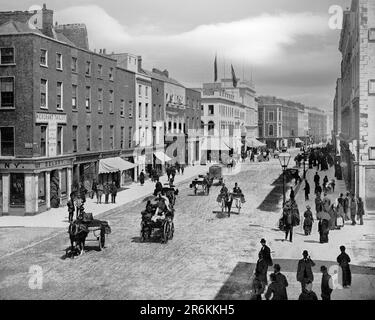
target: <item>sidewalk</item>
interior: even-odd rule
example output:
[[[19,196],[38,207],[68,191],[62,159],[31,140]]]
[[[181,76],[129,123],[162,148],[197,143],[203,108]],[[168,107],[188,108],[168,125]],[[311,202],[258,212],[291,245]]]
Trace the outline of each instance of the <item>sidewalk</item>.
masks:
[[[52,208],[49,210],[34,216],[0,216],[0,227],[38,227],[61,228],[66,228],[68,225],[68,215],[67,206],[56,208]],[[92,212],[94,217],[100,214],[116,208],[128,203],[145,197],[153,193],[155,185],[151,180],[147,180],[142,187],[139,183],[133,183],[117,194],[116,200],[116,204],[96,204],[96,196],[92,199],[86,198],[85,209],[86,212]],[[183,175],[176,174],[175,179],[175,185],[191,179],[200,174],[206,173],[209,169],[210,165],[203,166],[201,165],[192,166],[186,167]],[[161,183],[167,183],[167,176],[165,175],[159,178]]]

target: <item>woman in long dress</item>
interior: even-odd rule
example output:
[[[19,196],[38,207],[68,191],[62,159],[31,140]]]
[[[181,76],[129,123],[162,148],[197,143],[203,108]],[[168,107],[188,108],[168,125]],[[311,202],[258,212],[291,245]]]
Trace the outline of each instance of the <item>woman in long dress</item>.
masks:
[[[329,227],[329,220],[325,219],[321,219],[319,222],[319,229],[320,239],[320,243],[328,243]]]

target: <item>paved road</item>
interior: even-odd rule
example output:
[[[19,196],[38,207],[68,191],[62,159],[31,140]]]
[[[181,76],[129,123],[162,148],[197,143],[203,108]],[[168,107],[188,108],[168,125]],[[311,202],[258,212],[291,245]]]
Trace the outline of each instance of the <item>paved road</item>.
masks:
[[[215,299],[220,295],[238,270],[237,278],[241,276],[241,284],[247,285],[247,273],[242,271],[252,272],[250,266],[254,263],[260,246],[259,240],[264,237],[269,241],[275,258],[287,258],[291,266],[295,264],[301,252],[293,252],[291,245],[277,241],[282,235],[275,227],[280,213],[278,203],[281,199],[279,182],[280,168],[277,160],[270,163],[243,165],[243,169],[239,174],[225,177],[226,183],[232,188],[236,180],[244,192],[247,200],[240,215],[232,214],[230,218],[221,215],[216,199],[220,187],[213,187],[209,196],[194,196],[188,182],[179,186],[180,192],[176,204],[175,227],[175,236],[167,245],[160,244],[158,239],[149,243],[141,243],[139,238],[140,224],[140,213],[145,204],[139,201],[122,206],[105,219],[109,221],[113,231],[107,242],[107,247],[103,252],[96,251],[95,247],[88,247],[89,251],[77,259],[65,259],[65,249],[69,244],[67,233],[56,234],[48,240],[4,258],[0,258],[0,299],[7,299]],[[43,286],[41,290],[29,288],[30,267],[35,265],[40,266],[43,272]],[[293,282],[294,275],[290,274],[291,289],[296,291],[290,294],[291,299],[297,296],[298,285]],[[263,200],[268,197],[274,201],[270,211],[264,211]],[[245,290],[239,290],[238,298],[247,298]]]

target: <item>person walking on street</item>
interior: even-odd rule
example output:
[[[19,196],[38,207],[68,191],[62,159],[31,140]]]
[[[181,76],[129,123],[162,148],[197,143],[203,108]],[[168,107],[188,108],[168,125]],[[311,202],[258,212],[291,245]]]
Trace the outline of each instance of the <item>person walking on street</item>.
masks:
[[[327,176],[325,176],[323,180],[323,192],[327,193],[328,181],[329,181]]]
[[[304,189],[305,193],[305,201],[308,201],[309,199],[310,190],[310,186],[307,180],[305,180],[305,185]]]
[[[341,254],[337,257],[337,261],[342,271],[342,285],[345,289],[346,288],[351,286],[351,272],[349,264],[351,260],[349,256],[345,251],[346,250],[345,246],[340,246],[340,248]]]
[[[363,201],[361,197],[358,198],[357,209],[357,218],[359,221],[360,225],[363,225],[363,217],[365,213],[364,210],[364,205]]]
[[[181,174],[183,175],[184,174],[185,164],[181,164],[180,170],[181,168]]]
[[[142,187],[144,185],[145,177],[144,171],[142,170],[139,177],[140,183]]]
[[[271,296],[272,296],[272,300],[287,300],[287,299],[284,294],[283,286],[279,283],[276,280],[276,276],[273,272],[271,275],[270,273],[270,280],[271,282],[266,291],[265,296],[266,300],[270,300]]]
[[[336,182],[335,184],[335,179],[332,179],[331,182],[332,192],[336,191],[335,190],[335,186]]]
[[[268,266],[272,266],[273,264],[272,258],[271,256],[271,252],[270,248],[266,245],[266,240],[262,238],[260,242],[262,246],[259,253],[261,253],[263,257],[267,264],[267,272],[268,270]]]
[[[251,292],[252,294],[250,300],[262,300],[262,298],[261,296],[265,289],[265,287],[261,280],[260,279],[260,273],[257,271],[255,271],[254,277],[251,284]]]
[[[105,183],[104,186],[105,202],[105,204],[108,204],[110,191],[110,187],[108,183]]]
[[[317,171],[315,175],[314,174],[314,179],[315,187],[320,184],[320,177]]]
[[[267,285],[267,275],[268,265],[266,261],[265,261],[262,253],[260,251],[258,254],[258,260],[256,264],[256,273],[259,274],[259,278],[264,287]]]
[[[302,293],[300,295],[298,300],[310,300],[314,301],[318,300],[316,293],[312,291],[312,280],[311,282],[310,280],[306,282],[306,284],[305,288],[302,289]]]
[[[74,213],[75,209],[74,200],[74,193],[71,193],[70,196],[70,198],[68,202],[67,201],[68,213],[68,218],[69,222],[72,222],[73,220]]]
[[[288,282],[286,277],[280,272],[281,268],[279,264],[275,264],[274,267],[274,274],[276,278],[276,282],[280,284],[283,290],[283,294],[282,295],[284,299],[282,300],[288,300],[287,292]]]
[[[345,219],[346,221],[350,220],[349,215],[349,192],[347,192],[345,197],[344,200],[344,207]]]
[[[293,234],[293,227],[299,224],[296,217],[297,213],[299,216],[297,204],[292,200],[288,200],[284,206],[283,211],[283,222],[285,229],[285,240],[287,240],[289,234],[289,241],[292,242]]]
[[[97,195],[96,193],[97,199],[97,204],[99,203],[101,204],[102,202],[101,201],[104,190],[103,184],[100,182],[97,186],[97,191],[96,189]]]
[[[111,186],[111,203],[114,203],[112,204],[116,203],[115,200],[116,200],[117,192],[118,191],[117,188],[115,181],[114,180]]]
[[[321,269],[322,274],[321,287],[321,294],[322,300],[331,300],[331,294],[333,290],[332,278],[329,274],[327,269],[326,266],[321,266],[320,271]]]
[[[349,204],[350,208],[350,218],[351,216],[352,225],[356,225],[356,220],[355,220],[357,213],[357,202],[355,198],[354,194],[352,194],[351,197]]]
[[[311,234],[311,232],[313,224],[314,221],[312,211],[311,213],[311,208],[309,205],[305,207],[307,209],[304,213],[304,219],[303,228],[306,236]]]
[[[96,196],[97,192],[97,183],[95,179],[94,178],[92,185],[92,191],[90,196],[92,200],[93,198],[95,193]]]
[[[298,263],[297,274],[296,279],[297,277],[297,281],[301,283],[301,289],[303,290],[308,281],[309,281],[313,282],[314,278],[313,274],[312,269],[315,265],[315,264],[311,259],[309,255],[307,250],[303,250],[303,257]]]
[[[342,193],[340,193],[340,195],[338,199],[337,200],[337,224],[338,228],[340,228],[344,227],[345,223],[344,203],[344,198]]]

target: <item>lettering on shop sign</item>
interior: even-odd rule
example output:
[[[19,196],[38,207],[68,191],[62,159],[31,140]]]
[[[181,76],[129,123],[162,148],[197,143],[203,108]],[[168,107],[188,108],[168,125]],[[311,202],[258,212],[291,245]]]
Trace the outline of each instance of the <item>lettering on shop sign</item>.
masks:
[[[18,168],[20,164],[21,163],[4,163],[4,168],[10,169],[11,164],[12,165],[16,168]]]

